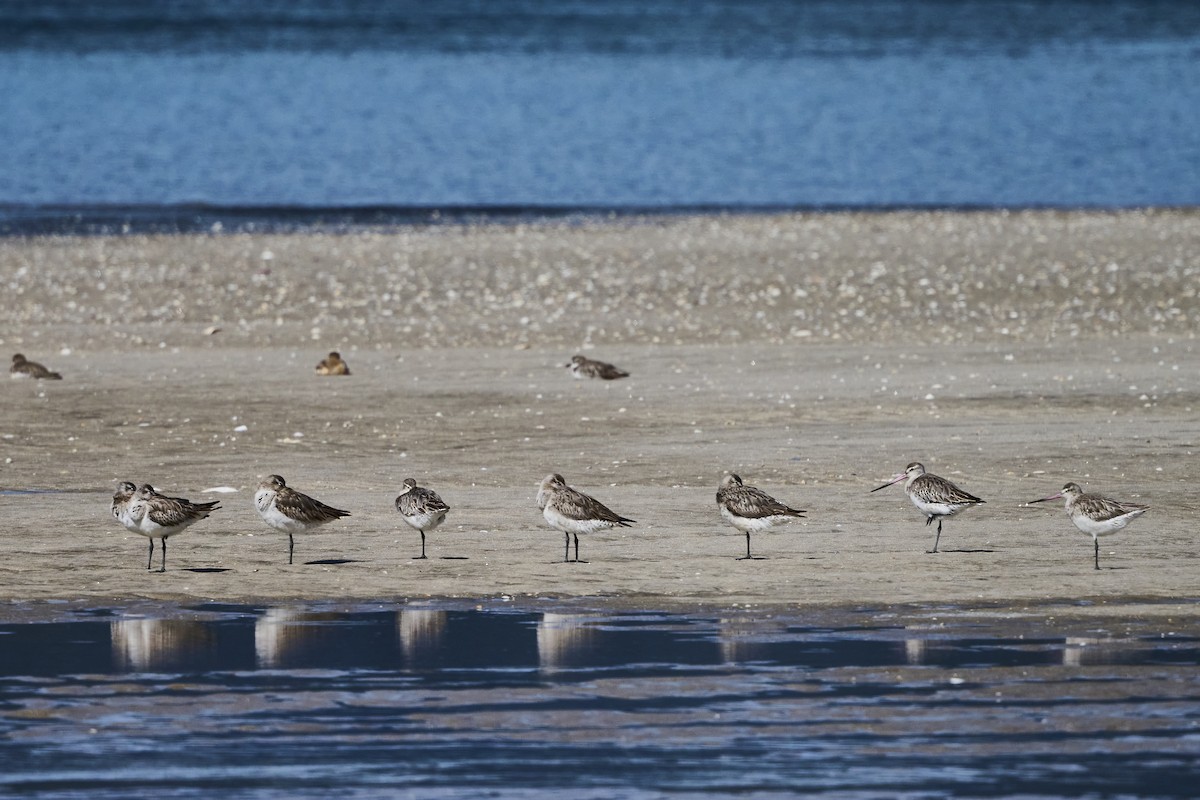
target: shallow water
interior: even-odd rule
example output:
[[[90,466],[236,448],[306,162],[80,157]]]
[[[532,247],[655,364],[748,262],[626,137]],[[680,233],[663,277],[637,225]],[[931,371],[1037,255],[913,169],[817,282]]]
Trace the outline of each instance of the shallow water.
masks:
[[[375,604],[362,606],[73,608],[13,603],[0,626],[0,793],[40,797],[233,797],[530,796],[612,797],[816,795],[830,797],[1192,797],[1200,772],[1200,623],[1126,622],[1099,618],[1000,617],[943,609],[790,612],[783,615],[748,608],[696,614],[598,611],[578,607],[522,609],[496,601],[485,606]]]
[[[215,0],[187,4],[126,0],[115,2],[0,3],[0,205],[0,222],[20,230],[100,214],[96,206],[137,204],[127,221],[136,226],[155,210],[186,228],[167,205],[263,206],[273,213],[310,207],[415,208],[597,208],[729,206],[1051,205],[1086,206],[1189,205],[1200,202],[1200,13],[1193,3],[966,0],[819,2],[653,0],[647,3],[573,2],[333,3],[315,0],[261,7]]]

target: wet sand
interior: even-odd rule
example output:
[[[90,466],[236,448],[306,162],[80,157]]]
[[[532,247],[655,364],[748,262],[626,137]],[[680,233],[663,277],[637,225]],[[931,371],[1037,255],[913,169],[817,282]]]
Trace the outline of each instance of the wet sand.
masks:
[[[0,381],[0,505],[4,512],[0,599],[81,603],[441,598],[572,599],[660,607],[748,604],[803,606],[963,605],[1007,612],[1033,608],[1143,615],[1193,614],[1200,590],[1195,491],[1199,467],[1200,212],[920,213],[696,217],[415,228],[383,233],[0,239],[0,272],[9,300],[0,312],[0,344],[65,374],[62,382]],[[110,519],[109,498],[118,480],[152,483],[167,494],[222,501],[222,510],[170,541],[166,574],[145,572],[146,542]],[[563,535],[547,527],[534,503],[538,481],[554,471],[639,524],[581,539],[582,564],[563,564]],[[296,539],[296,564],[288,566],[286,536],[266,528],[251,506],[256,483],[271,472],[353,516]],[[756,561],[737,561],[746,541],[718,516],[713,495],[726,470],[808,512],[807,520],[752,537]],[[1059,502],[1024,507],[1069,481],[1152,509],[1123,532],[1102,542],[1101,571],[1092,570],[1092,540],[1072,527]],[[988,502],[946,521],[939,554],[928,554],[935,533],[897,487],[869,492],[915,459]],[[419,562],[419,535],[402,523],[391,503],[409,476],[440,492],[453,510]],[[562,366],[575,351],[614,362],[633,374],[621,382],[576,382]],[[350,377],[317,377],[312,368],[329,350],[339,350],[353,369]]]

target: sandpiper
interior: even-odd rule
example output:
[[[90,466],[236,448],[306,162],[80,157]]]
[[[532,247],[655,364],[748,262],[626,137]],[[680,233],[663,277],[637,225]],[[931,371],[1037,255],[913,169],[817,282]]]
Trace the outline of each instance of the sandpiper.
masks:
[[[722,478],[716,496],[717,505],[723,518],[746,536],[746,555],[736,560],[748,560],[758,558],[751,555],[750,538],[751,531],[762,531],[804,516],[804,511],[786,506],[756,487],[744,485],[740,475],[729,473]]]
[[[136,523],[129,517],[128,512],[137,489],[135,483],[125,481],[120,483],[112,499],[111,512],[114,518],[132,532],[136,532]]]
[[[113,497],[112,515],[129,530],[147,537],[149,541],[147,570],[151,569],[155,538],[161,540],[161,563],[159,572],[165,572],[166,551],[168,538],[183,531],[193,524],[208,517],[211,512],[219,507],[219,501],[203,503],[194,503],[184,498],[168,497],[161,494],[148,484],[144,484],[134,492],[132,482],[122,482]]]
[[[450,508],[435,491],[417,486],[415,479],[408,478],[403,481],[403,489],[395,500],[395,506],[407,524],[419,531],[421,538],[421,554],[417,559],[426,559],[425,546],[426,532],[431,532],[443,523]]]
[[[281,476],[272,474],[259,485],[254,498],[255,507],[262,518],[269,526],[287,533],[289,538],[289,564],[293,564],[294,544],[293,534],[304,532],[345,516],[349,516],[350,512],[336,509],[288,487]]]
[[[10,370],[11,378],[29,378],[38,379],[61,380],[63,376],[59,373],[51,371],[39,363],[27,360],[23,354],[18,353],[13,355]]]
[[[935,475],[926,473],[925,468],[921,463],[913,462],[906,467],[905,471],[895,476],[888,482],[872,490],[872,493],[906,479],[905,490],[912,503],[927,516],[926,526],[931,525],[936,518],[938,525],[937,537],[931,553],[938,553],[943,518],[955,515],[964,509],[986,502],[964,491],[948,480]]]
[[[564,532],[565,538],[564,562],[570,561],[569,555],[572,536],[574,537],[575,556],[574,561],[581,564],[578,553],[578,535],[591,533],[615,527],[629,527],[635,520],[619,516],[597,500],[566,485],[564,478],[558,474],[550,474],[540,484],[537,499],[538,506],[542,509],[545,520],[553,527]]]
[[[1118,501],[1095,494],[1084,493],[1081,487],[1073,482],[1068,482],[1059,492],[1053,495],[1029,502],[1036,503],[1065,498],[1065,509],[1073,524],[1081,531],[1092,536],[1094,543],[1094,568],[1099,571],[1099,537],[1112,534],[1126,527],[1129,522],[1145,513],[1150,508],[1145,505]]]
[[[327,357],[319,362],[315,369],[316,373],[320,375],[351,375],[350,370],[347,363],[343,360],[339,352],[334,351],[329,353]]]
[[[595,360],[589,359],[581,355],[575,355],[565,367],[570,369],[576,379],[588,378],[593,379],[613,380],[628,377],[629,373],[616,367],[612,364]]]

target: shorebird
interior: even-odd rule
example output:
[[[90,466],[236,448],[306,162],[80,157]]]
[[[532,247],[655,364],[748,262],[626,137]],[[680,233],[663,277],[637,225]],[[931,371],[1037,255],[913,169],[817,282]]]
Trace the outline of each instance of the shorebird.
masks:
[[[60,373],[51,371],[41,364],[27,360],[23,354],[18,353],[13,355],[10,370],[11,378],[26,378],[59,380],[63,379]]]
[[[395,506],[407,524],[420,532],[421,538],[421,554],[417,559],[426,559],[425,548],[426,532],[431,532],[443,523],[450,508],[435,491],[417,486],[415,479],[408,478],[403,481],[403,489],[395,500]]]
[[[895,476],[888,482],[872,490],[873,492],[906,480],[905,491],[911,501],[927,517],[926,526],[931,525],[936,518],[938,525],[937,537],[931,553],[938,553],[943,518],[955,515],[961,511],[972,506],[986,502],[966,492],[948,480],[926,472],[922,463],[914,462],[908,465],[904,472]]]
[[[133,519],[129,512],[137,490],[136,485],[128,480],[120,483],[112,498],[111,512],[114,519],[121,523],[130,532],[139,533],[137,520]]]
[[[147,537],[149,541],[147,570],[151,569],[155,538],[161,540],[161,563],[159,572],[165,572],[166,549],[167,539],[205,518],[219,507],[219,501],[203,503],[194,503],[184,498],[167,497],[159,493],[150,484],[144,484],[135,491],[132,482],[122,482],[113,497],[112,514],[126,529]]]
[[[591,533],[615,527],[629,527],[635,520],[619,516],[597,500],[566,485],[564,478],[558,474],[550,474],[544,478],[540,485],[537,497],[537,505],[542,509],[545,520],[553,527],[564,532],[565,538],[564,562],[570,561],[569,557],[571,540],[574,536],[575,557],[574,561],[581,564],[578,553],[579,546],[578,535]]]
[[[722,478],[716,496],[717,504],[722,517],[738,530],[744,532],[746,537],[746,555],[736,560],[756,559],[751,555],[750,544],[751,531],[762,531],[797,518],[803,518],[805,511],[786,506],[756,487],[744,485],[740,476],[730,473]]]
[[[609,363],[589,359],[581,355],[575,355],[565,367],[570,369],[573,375],[577,379],[589,378],[594,379],[613,380],[628,377],[629,373]]]
[[[1099,571],[1099,537],[1115,533],[1126,527],[1129,522],[1145,513],[1150,508],[1144,505],[1118,501],[1095,494],[1084,493],[1081,487],[1073,482],[1068,482],[1059,492],[1053,495],[1029,502],[1036,503],[1065,498],[1065,509],[1073,524],[1081,531],[1092,536],[1094,543],[1094,568]]]
[[[318,363],[315,369],[316,373],[320,375],[345,375],[347,376],[351,374],[347,363],[341,357],[339,352],[334,351],[329,353],[327,357]]]
[[[287,533],[289,538],[289,564],[293,564],[294,544],[293,534],[304,532],[345,516],[349,516],[350,512],[336,509],[288,487],[281,476],[272,474],[259,485],[254,498],[255,507],[262,518],[269,526]]]

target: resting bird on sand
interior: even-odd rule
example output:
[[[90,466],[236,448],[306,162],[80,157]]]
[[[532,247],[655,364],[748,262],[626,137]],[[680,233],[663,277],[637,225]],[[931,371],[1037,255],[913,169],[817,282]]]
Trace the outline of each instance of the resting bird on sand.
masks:
[[[38,379],[61,380],[61,373],[51,371],[39,363],[27,360],[23,354],[18,353],[13,355],[10,370],[10,376],[14,378],[29,378]]]
[[[342,517],[349,516],[350,512],[336,509],[288,487],[280,475],[270,475],[260,485],[255,495],[254,502],[258,513],[269,526],[287,533],[289,537],[289,564],[293,564],[294,542],[293,534],[310,530]]]
[[[615,527],[628,527],[636,521],[618,515],[593,498],[566,485],[563,477],[557,473],[545,477],[540,485],[537,497],[538,506],[542,509],[545,520],[553,527],[564,532],[565,538],[564,562],[571,561],[569,557],[571,540],[574,536],[575,557],[574,561],[580,563],[578,550],[579,546],[578,535],[591,533]]]
[[[609,363],[589,359],[581,355],[575,355],[565,367],[570,369],[573,375],[577,379],[589,378],[594,379],[613,380],[628,377],[629,373]]]
[[[159,493],[150,484],[144,484],[134,492],[132,482],[122,482],[113,497],[112,515],[129,530],[147,537],[149,541],[147,570],[151,569],[155,538],[161,540],[161,564],[159,572],[165,572],[167,539],[205,518],[219,506],[219,502],[194,503],[184,498],[168,497]]]
[[[730,473],[723,477],[716,495],[717,505],[722,516],[738,530],[744,532],[746,537],[746,555],[737,560],[753,559],[750,548],[750,535],[752,531],[762,531],[797,518],[803,518],[805,511],[786,506],[756,487],[744,485],[740,476]]]
[[[421,554],[417,559],[426,559],[425,548],[425,534],[434,530],[443,523],[450,508],[435,491],[417,486],[415,479],[408,478],[403,481],[403,489],[395,501],[396,508],[407,524],[419,531],[421,538]]]
[[[318,363],[315,369],[317,374],[329,376],[336,375],[349,375],[351,374],[347,363],[341,357],[339,352],[334,351],[329,353],[327,357]]]

